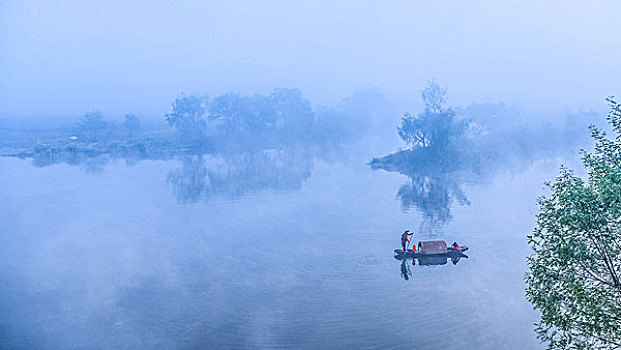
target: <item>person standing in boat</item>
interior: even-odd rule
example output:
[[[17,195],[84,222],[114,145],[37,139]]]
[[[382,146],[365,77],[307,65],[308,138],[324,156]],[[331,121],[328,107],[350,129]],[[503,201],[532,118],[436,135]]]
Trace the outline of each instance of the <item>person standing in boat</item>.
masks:
[[[406,230],[401,236],[401,242],[404,254],[407,253],[406,248],[406,243],[410,242],[409,238],[407,237],[413,235],[413,233],[410,233],[409,230]]]

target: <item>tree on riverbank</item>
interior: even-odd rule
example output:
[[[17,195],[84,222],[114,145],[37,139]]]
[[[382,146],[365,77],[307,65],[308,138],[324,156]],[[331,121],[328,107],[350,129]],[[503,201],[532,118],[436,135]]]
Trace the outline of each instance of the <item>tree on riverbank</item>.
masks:
[[[427,148],[439,152],[443,152],[454,146],[467,137],[466,133],[468,126],[468,121],[458,118],[453,110],[446,107],[446,97],[447,89],[440,87],[437,83],[433,82],[421,92],[421,96],[425,106],[424,111],[418,115],[414,115],[407,113],[403,116],[401,125],[398,129],[399,136],[408,144],[415,148]]]
[[[209,103],[209,98],[205,96],[192,95],[188,96],[182,95],[172,103],[172,112],[165,114],[167,123],[178,131],[182,137],[192,143],[200,143],[204,141],[207,124],[207,114]]]
[[[609,97],[611,110],[607,118],[615,135],[614,139],[607,138],[604,132],[592,126],[591,134],[596,143],[593,153],[583,153],[583,163],[588,173],[586,180],[579,177],[564,167],[554,183],[548,184],[552,192],[551,196],[540,198],[538,202],[540,210],[536,217],[537,221],[534,231],[527,237],[534,253],[528,258],[529,272],[525,277],[527,285],[526,294],[533,307],[541,312],[541,319],[536,328],[539,338],[548,344],[548,349],[616,349],[621,347],[621,129],[621,105]]]
[[[110,131],[110,123],[104,120],[103,115],[100,111],[94,110],[85,113],[81,118],[78,124],[78,131],[81,137],[86,140],[91,142],[98,141],[106,137]]]
[[[237,93],[228,93],[211,97],[191,95],[181,95],[172,103],[172,112],[165,115],[168,124],[177,131],[188,147],[209,145],[212,150],[232,152],[265,149],[296,145],[320,147],[333,147],[345,141],[360,137],[365,128],[359,127],[365,122],[352,117],[353,111],[364,112],[364,108],[319,108],[320,112],[317,116],[311,104],[298,89],[277,88],[268,94],[241,95]]]
[[[129,138],[131,138],[138,134],[141,130],[142,126],[140,121],[139,118],[132,114],[127,114],[126,116],[125,114],[123,126]]]

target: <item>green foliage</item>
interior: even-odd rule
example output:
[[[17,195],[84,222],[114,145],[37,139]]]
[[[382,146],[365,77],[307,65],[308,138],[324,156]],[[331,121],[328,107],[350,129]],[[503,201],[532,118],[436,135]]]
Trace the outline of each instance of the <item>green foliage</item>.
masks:
[[[525,278],[527,285],[526,294],[533,307],[541,312],[541,319],[536,328],[539,338],[548,344],[548,349],[617,349],[621,347],[621,284],[618,276],[621,271],[621,169],[621,108],[617,102],[609,98],[611,109],[608,120],[616,134],[614,139],[608,139],[604,132],[592,126],[591,133],[596,143],[594,153],[583,153],[583,163],[588,172],[587,179],[582,179],[564,167],[555,182],[547,184],[552,192],[551,196],[538,199],[540,210],[536,217],[536,226],[528,241],[534,252],[528,259],[530,271]]]
[[[444,152],[456,146],[466,138],[466,133],[468,126],[467,120],[457,118],[455,112],[445,106],[446,98],[446,89],[442,88],[436,83],[431,83],[428,87],[423,90],[421,94],[422,99],[425,105],[424,111],[416,116],[407,113],[403,116],[401,125],[398,129],[399,136],[408,144],[412,145],[413,148],[429,148],[438,152]]]

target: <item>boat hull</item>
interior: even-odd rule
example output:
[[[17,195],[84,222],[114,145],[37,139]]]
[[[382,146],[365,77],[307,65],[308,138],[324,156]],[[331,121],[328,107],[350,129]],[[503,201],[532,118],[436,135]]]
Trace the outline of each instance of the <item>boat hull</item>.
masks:
[[[468,257],[462,253],[468,250],[468,246],[462,246],[461,251],[457,250],[447,247],[446,252],[441,253],[429,254],[422,253],[418,252],[414,252],[413,250],[409,249],[404,253],[402,249],[394,249],[394,255],[395,259],[400,260],[413,258],[414,259],[437,257],[445,257],[449,258],[454,257]]]

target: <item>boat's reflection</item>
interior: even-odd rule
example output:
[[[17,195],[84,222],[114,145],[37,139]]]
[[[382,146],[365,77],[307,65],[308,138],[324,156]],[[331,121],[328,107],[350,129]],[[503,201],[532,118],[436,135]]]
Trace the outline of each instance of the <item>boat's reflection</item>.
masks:
[[[443,265],[447,264],[449,260],[455,265],[463,258],[469,258],[465,253],[454,251],[443,254],[424,255],[420,255],[415,258],[409,256],[407,257],[399,254],[395,254],[394,258],[401,261],[400,269],[401,275],[405,280],[409,280],[412,275],[412,272],[409,266],[410,264],[415,265],[425,266],[436,265]]]

